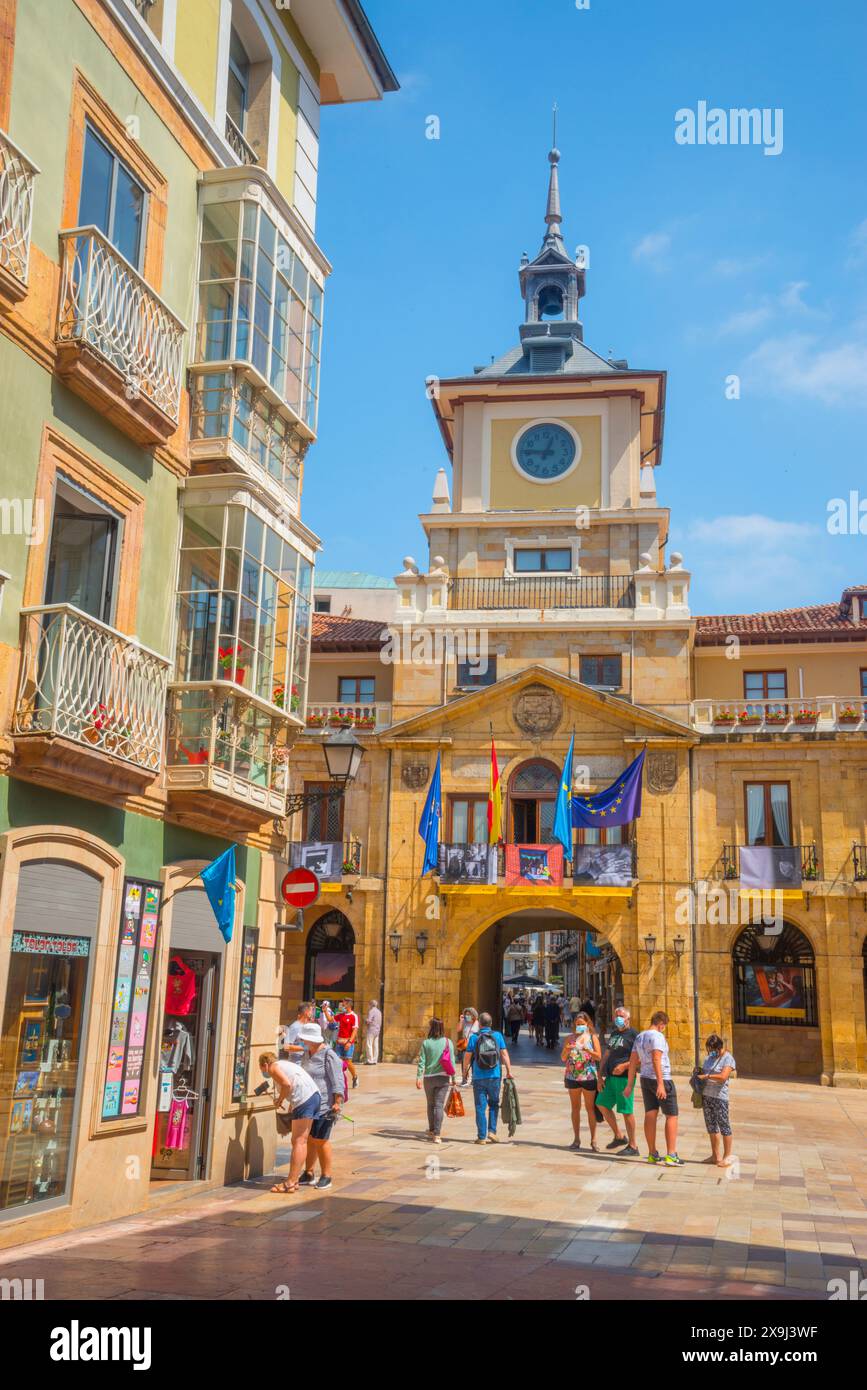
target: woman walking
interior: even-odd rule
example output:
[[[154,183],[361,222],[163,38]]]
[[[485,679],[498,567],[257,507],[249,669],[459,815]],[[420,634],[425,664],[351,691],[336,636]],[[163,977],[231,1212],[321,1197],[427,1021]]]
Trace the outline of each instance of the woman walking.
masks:
[[[286,1179],[276,1184],[270,1191],[277,1193],[291,1193],[297,1191],[302,1173],[306,1170],[308,1141],[311,1129],[321,1110],[321,1096],[316,1082],[296,1063],[279,1059],[273,1052],[263,1052],[258,1059],[262,1078],[273,1082],[278,1133],[291,1135],[291,1157],[289,1174]]]
[[[575,1018],[572,1032],[567,1039],[560,1056],[565,1065],[564,1083],[570,1097],[572,1126],[574,1138],[570,1148],[581,1149],[580,1132],[582,1103],[586,1111],[590,1132],[590,1150],[599,1153],[596,1143],[597,1122],[595,1112],[598,1070],[601,1054],[599,1039],[587,1013],[579,1012]]]
[[[736,1067],[734,1056],[726,1050],[724,1041],[718,1034],[712,1034],[706,1041],[707,1055],[698,1076],[701,1087],[702,1105],[706,1128],[710,1139],[711,1156],[703,1161],[725,1167],[732,1165],[733,1138],[729,1113],[729,1080]]]
[[[425,1091],[428,1125],[427,1136],[433,1143],[440,1144],[445,1103],[456,1072],[455,1053],[451,1040],[445,1037],[443,1020],[433,1017],[430,1022],[427,1038],[422,1041],[418,1061],[416,1087]]]
[[[470,1036],[479,1031],[478,1012],[475,1008],[469,1006],[464,1008],[457,1024],[456,1043],[457,1050],[462,1052],[466,1049]]]
[[[545,1003],[542,996],[538,995],[534,1001],[532,1014],[533,1030],[535,1037],[536,1045],[540,1047],[544,1046],[545,1039],[544,1035],[545,1029]]]

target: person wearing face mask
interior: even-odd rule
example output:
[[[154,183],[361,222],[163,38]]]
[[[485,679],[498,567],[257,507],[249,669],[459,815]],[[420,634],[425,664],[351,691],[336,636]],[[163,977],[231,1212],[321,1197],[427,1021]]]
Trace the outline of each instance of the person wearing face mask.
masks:
[[[456,1032],[456,1048],[459,1053],[466,1050],[471,1035],[479,1032],[478,1011],[472,1007],[466,1007],[458,1021]]]
[[[707,1055],[698,1076],[701,1087],[703,1113],[711,1147],[711,1156],[703,1161],[725,1167],[731,1166],[733,1141],[729,1113],[729,1080],[736,1067],[734,1056],[726,1050],[724,1041],[718,1034],[711,1034],[706,1043]]]
[[[595,1102],[613,1132],[613,1140],[605,1146],[607,1150],[619,1150],[622,1156],[637,1157],[639,1152],[637,1148],[633,1096],[625,1097],[629,1060],[638,1032],[630,1026],[630,1013],[622,1004],[615,1009],[613,1024],[603,1035],[603,1053],[600,1067],[599,1088]],[[626,1134],[621,1134],[614,1112],[622,1116]]]
[[[567,1039],[561,1054],[561,1059],[565,1064],[564,1084],[570,1096],[572,1126],[574,1138],[570,1148],[581,1149],[580,1131],[582,1103],[586,1110],[590,1132],[590,1147],[593,1152],[598,1152],[596,1141],[597,1122],[594,1111],[597,1090],[598,1068],[601,1057],[600,1043],[588,1015],[580,1011],[575,1018],[573,1031]]]
[[[636,1074],[640,1075],[641,1092],[645,1111],[644,1132],[648,1148],[647,1163],[669,1166],[684,1166],[677,1153],[678,1103],[676,1090],[671,1074],[668,1042],[664,1034],[669,1022],[667,1013],[660,1010],[652,1015],[650,1028],[638,1034],[630,1056],[627,1086],[623,1095],[630,1097],[633,1091]],[[665,1157],[661,1157],[656,1147],[657,1122],[660,1109],[665,1117],[665,1136],[667,1151]]]

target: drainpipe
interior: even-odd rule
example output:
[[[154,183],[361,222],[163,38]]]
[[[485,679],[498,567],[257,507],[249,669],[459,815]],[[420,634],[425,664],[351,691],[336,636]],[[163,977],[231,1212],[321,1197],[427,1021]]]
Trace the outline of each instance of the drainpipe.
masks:
[[[382,1029],[380,1045],[380,1055],[384,1051],[385,1033],[385,979],[386,969],[388,893],[390,854],[390,833],[391,779],[393,750],[389,747],[387,774],[388,797],[386,808],[385,866],[384,864],[381,952],[380,1010],[382,1015]]]
[[[695,789],[694,747],[690,746],[688,750],[689,768],[689,870],[691,901],[690,908],[690,933],[693,991],[693,1008],[694,1064],[699,1067],[701,1063],[699,1032],[700,1022],[696,916],[697,890],[695,871],[696,858],[695,845],[694,799]]]

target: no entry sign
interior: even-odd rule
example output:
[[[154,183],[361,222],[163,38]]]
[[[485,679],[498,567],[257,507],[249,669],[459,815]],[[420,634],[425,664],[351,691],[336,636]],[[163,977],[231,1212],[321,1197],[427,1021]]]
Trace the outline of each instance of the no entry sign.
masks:
[[[296,908],[304,908],[312,905],[318,900],[320,893],[320,884],[318,876],[310,869],[303,867],[297,867],[290,870],[282,880],[281,889],[282,896],[287,904]]]

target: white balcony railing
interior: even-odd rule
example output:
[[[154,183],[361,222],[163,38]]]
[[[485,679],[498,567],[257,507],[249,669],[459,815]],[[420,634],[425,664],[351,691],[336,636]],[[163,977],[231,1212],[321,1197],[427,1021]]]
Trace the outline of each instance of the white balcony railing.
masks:
[[[122,376],[128,398],[147,397],[173,422],[178,422],[182,374],[185,327],[135,269],[94,226],[61,232],[62,274],[58,335],[59,342],[76,341],[91,349]]]
[[[114,756],[157,774],[162,762],[168,660],[70,605],[59,604],[21,610],[24,626],[20,683],[12,730],[16,736],[59,736]]]
[[[322,729],[329,731],[343,727],[350,727],[357,732],[376,732],[389,726],[392,721],[392,707],[390,703],[380,702],[372,703],[342,704],[338,702],[329,704],[307,702],[307,729],[315,731]]]
[[[40,171],[17,147],[4,132],[0,131],[0,266],[23,286],[27,285],[31,234],[34,179]]]
[[[256,151],[248,142],[242,132],[232,119],[227,113],[226,118],[226,139],[233,152],[242,164],[255,166],[258,162],[258,156]]]
[[[697,700],[692,703],[692,721],[695,728],[704,731],[745,733],[813,731],[826,732],[841,730],[867,730],[867,701],[862,698],[827,697],[803,697],[798,699],[756,700]]]

